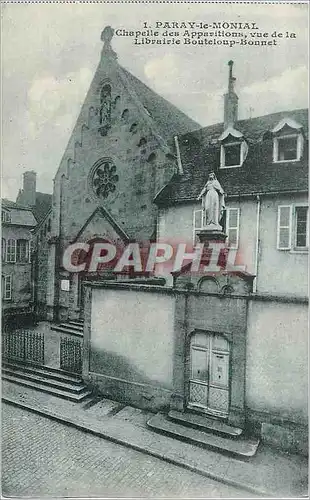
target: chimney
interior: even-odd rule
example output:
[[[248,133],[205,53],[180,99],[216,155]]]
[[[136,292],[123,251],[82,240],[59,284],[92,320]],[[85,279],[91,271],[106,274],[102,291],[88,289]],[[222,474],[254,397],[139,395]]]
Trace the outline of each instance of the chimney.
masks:
[[[26,171],[23,175],[23,188],[21,194],[17,197],[19,198],[18,202],[26,206],[34,206],[36,202],[36,172],[34,171]]]
[[[234,85],[236,78],[233,77],[232,70],[234,62],[231,59],[228,63],[229,68],[228,91],[224,96],[224,131],[228,126],[233,126],[238,119],[238,97],[234,90]]]

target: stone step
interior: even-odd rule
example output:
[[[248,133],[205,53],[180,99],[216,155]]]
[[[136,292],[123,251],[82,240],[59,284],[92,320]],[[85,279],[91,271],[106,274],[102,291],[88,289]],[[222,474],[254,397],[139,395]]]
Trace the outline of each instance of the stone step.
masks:
[[[70,320],[68,323],[68,324],[73,325],[75,325],[83,328],[84,324],[84,321],[82,320]]]
[[[81,338],[83,338],[83,330],[77,330],[73,328],[69,327],[71,326],[67,324],[64,324],[64,326],[58,325],[51,325],[51,330],[66,334],[67,334]]]
[[[33,381],[26,380],[12,375],[3,374],[2,378],[7,381],[12,382],[16,384],[34,389],[68,400],[74,402],[82,402],[91,395],[91,391],[90,391],[85,387],[77,394],[70,393],[68,390],[63,390],[55,388]]]
[[[75,330],[79,332],[83,332],[83,325],[78,325],[74,323],[69,322],[67,323],[61,323],[58,325],[56,325],[61,327],[68,328]]]
[[[154,430],[168,435],[184,441],[190,442],[199,446],[209,448],[215,449],[226,454],[230,454],[245,458],[254,456],[257,450],[259,443],[259,439],[253,438],[252,439],[242,436],[237,439],[233,439],[209,433],[171,421],[168,417],[160,413],[158,413],[149,420],[148,420],[147,425]]]
[[[73,384],[78,384],[82,383],[82,378],[78,374],[70,373],[53,367],[43,366],[37,366],[31,365],[24,363],[12,362],[8,362],[4,361],[2,364],[2,369],[8,369],[19,372],[36,374],[43,377],[50,379],[61,380],[59,381],[69,382]]]
[[[242,429],[230,426],[221,421],[210,418],[204,415],[200,415],[188,412],[180,412],[173,410],[169,412],[168,417],[172,420],[182,423],[184,425],[188,425],[197,427],[208,432],[216,432],[223,435],[234,437],[238,437],[243,433]]]
[[[42,376],[37,373],[32,373],[14,370],[7,368],[2,368],[2,377],[11,376],[24,380],[31,381],[54,388],[68,391],[68,392],[77,394],[83,391],[85,387],[82,380],[78,383],[74,382],[74,383],[63,380],[57,380]]]

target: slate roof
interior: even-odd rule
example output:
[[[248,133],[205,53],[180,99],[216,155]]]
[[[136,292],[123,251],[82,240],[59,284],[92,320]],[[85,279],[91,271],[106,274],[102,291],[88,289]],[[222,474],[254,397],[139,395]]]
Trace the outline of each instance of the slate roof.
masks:
[[[6,199],[2,199],[2,209],[8,209],[11,215],[11,221],[7,224],[35,227],[37,223],[32,210],[28,207],[21,206],[14,202]]]
[[[159,95],[121,66],[119,69],[123,74],[131,90],[134,90],[139,100],[149,113],[151,117],[157,125],[162,133],[163,137],[168,138],[172,136],[186,133],[200,128],[202,126],[193,120],[171,103]]]
[[[196,200],[208,177],[209,172],[214,171],[227,195],[242,195],[262,193],[302,191],[307,191],[308,175],[308,109],[301,109],[293,111],[285,111],[254,118],[239,121],[235,124],[234,128],[242,132],[248,143],[249,150],[246,159],[241,167],[226,169],[220,169],[220,143],[218,139],[224,130],[223,123],[212,125],[193,132],[182,135],[179,139],[180,151],[184,175],[175,174],[171,180],[158,194],[155,198],[155,203],[159,205],[172,205],[177,203]],[[301,160],[297,162],[279,163],[273,163],[273,137],[267,132],[272,130],[282,119],[288,117],[292,118],[303,126],[303,132],[306,139]]]

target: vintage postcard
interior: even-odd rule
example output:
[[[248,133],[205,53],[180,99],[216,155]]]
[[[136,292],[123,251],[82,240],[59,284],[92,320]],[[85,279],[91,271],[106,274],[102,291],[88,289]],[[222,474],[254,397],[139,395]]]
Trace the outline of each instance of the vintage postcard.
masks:
[[[308,496],[308,277],[309,218],[308,185],[308,2],[143,1],[123,2],[18,2],[1,2],[2,168],[2,478],[2,497],[57,498],[299,498]]]

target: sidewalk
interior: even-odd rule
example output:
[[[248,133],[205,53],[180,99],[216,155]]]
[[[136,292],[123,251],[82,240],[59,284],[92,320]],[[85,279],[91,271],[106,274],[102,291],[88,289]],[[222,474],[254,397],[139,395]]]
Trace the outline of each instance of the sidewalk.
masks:
[[[225,456],[211,450],[201,448],[154,432],[146,426],[146,422],[153,414],[103,398],[94,405],[87,409],[80,404],[74,403],[5,381],[2,382],[2,398],[4,402],[17,405],[26,409],[94,434],[128,447],[153,456],[216,480],[248,491],[254,495],[278,497],[307,497],[307,483],[308,463],[304,457],[277,452],[269,447],[260,445],[257,454],[248,461]]]

